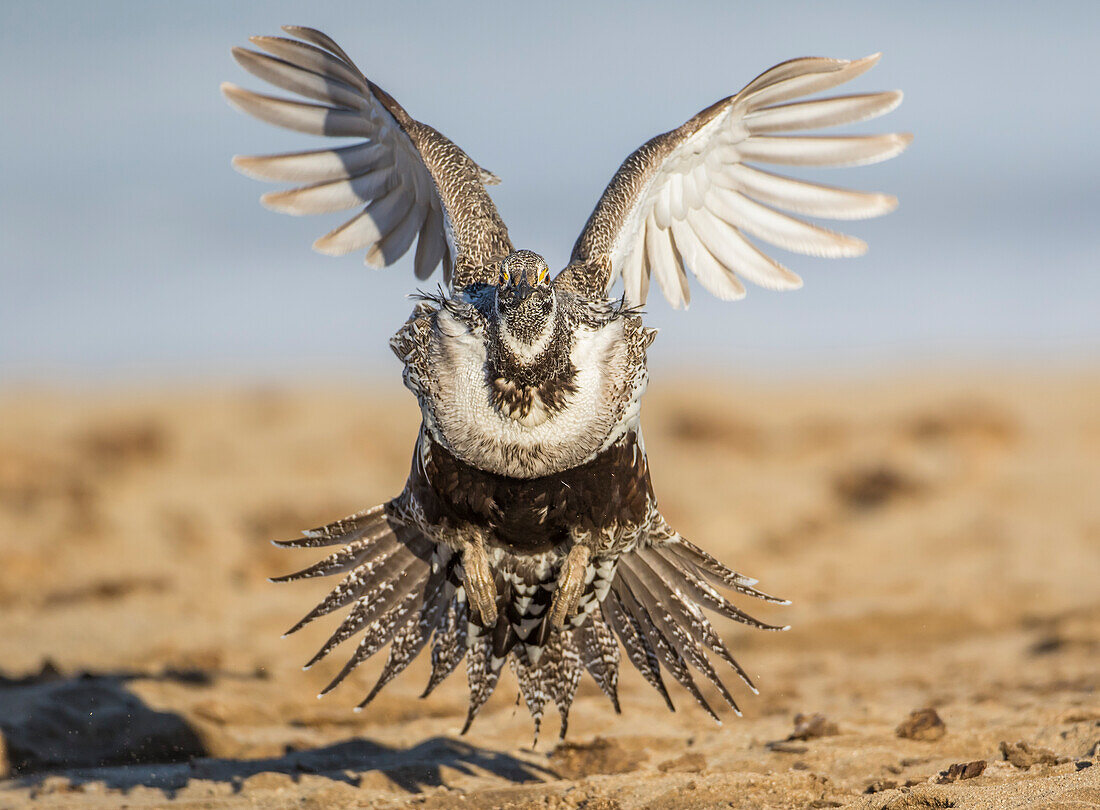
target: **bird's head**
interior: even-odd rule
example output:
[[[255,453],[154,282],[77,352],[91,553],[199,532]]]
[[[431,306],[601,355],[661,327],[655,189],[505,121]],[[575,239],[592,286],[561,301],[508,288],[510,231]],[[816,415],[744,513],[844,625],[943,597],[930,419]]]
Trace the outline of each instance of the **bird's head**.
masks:
[[[496,307],[501,335],[505,344],[516,360],[524,364],[533,362],[548,348],[555,330],[558,306],[547,263],[540,255],[528,250],[520,250],[512,253],[502,262],[496,293]]]

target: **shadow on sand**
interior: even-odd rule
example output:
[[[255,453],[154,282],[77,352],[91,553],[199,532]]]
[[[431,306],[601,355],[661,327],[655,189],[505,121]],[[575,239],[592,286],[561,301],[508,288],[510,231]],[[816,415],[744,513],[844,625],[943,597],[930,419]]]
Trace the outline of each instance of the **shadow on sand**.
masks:
[[[392,747],[358,737],[323,747],[290,751],[282,756],[259,759],[210,758],[198,732],[180,715],[151,709],[126,688],[127,680],[151,676],[127,673],[66,677],[45,668],[41,674],[18,680],[0,679],[0,729],[6,749],[7,767],[14,781],[33,790],[54,774],[64,776],[72,786],[101,781],[109,789],[126,790],[139,786],[161,789],[171,796],[195,779],[227,783],[239,790],[247,777],[266,772],[284,773],[296,781],[300,774],[312,774],[358,786],[363,772],[380,771],[406,792],[414,793],[442,785],[444,767],[466,774],[486,773],[516,783],[557,779],[555,772],[509,755],[445,737],[431,738],[409,748]],[[189,672],[169,672],[156,677],[201,683],[210,676]]]

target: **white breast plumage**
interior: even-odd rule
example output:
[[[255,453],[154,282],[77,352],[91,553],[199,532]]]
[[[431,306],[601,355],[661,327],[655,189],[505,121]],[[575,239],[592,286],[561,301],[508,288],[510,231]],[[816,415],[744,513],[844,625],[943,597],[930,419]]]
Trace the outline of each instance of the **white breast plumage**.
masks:
[[[445,309],[439,312],[427,352],[430,382],[423,406],[425,421],[437,440],[466,462],[490,472],[522,478],[540,477],[585,463],[637,421],[637,404],[644,390],[645,372],[631,355],[624,319],[616,319],[599,328],[579,327],[570,357],[576,370],[575,391],[561,410],[544,420],[516,420],[501,413],[492,404],[486,370],[485,335],[472,331],[459,319]]]

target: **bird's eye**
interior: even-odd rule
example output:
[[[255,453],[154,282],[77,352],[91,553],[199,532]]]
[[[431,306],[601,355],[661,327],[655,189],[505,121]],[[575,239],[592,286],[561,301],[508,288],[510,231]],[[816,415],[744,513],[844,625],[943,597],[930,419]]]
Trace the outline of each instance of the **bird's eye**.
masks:
[[[548,267],[543,267],[539,270],[538,279],[538,284],[543,284],[547,282],[548,276]]]
[[[508,271],[506,269],[502,269],[500,275],[500,285],[508,285],[510,278]]]

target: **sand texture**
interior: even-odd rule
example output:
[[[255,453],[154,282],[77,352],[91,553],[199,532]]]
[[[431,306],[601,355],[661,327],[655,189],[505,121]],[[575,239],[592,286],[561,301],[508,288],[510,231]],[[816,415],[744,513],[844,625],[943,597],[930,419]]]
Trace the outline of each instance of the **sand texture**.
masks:
[[[886,382],[701,385],[662,378],[646,397],[646,440],[662,510],[682,533],[793,605],[740,604],[763,619],[793,625],[788,633],[764,633],[725,622],[719,629],[761,689],[758,698],[728,677],[745,714],[716,725],[677,687],[674,714],[624,661],[620,717],[586,675],[563,746],[551,711],[536,748],[510,672],[465,737],[466,678],[458,671],[430,699],[419,700],[429,669],[421,659],[362,714],[351,710],[373,683],[384,657],[372,661],[321,702],[314,696],[344,662],[341,654],[301,671],[336,619],[281,640],[280,634],[312,607],[331,581],[273,585],[265,578],[301,567],[317,555],[278,549],[268,543],[383,501],[400,490],[419,419],[411,398],[389,381],[372,390],[320,385],[315,391],[215,387],[94,393],[7,390],[0,403],[0,808],[244,808],[794,808],[1100,808],[1100,378],[1080,374],[973,379],[922,374]]]

